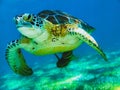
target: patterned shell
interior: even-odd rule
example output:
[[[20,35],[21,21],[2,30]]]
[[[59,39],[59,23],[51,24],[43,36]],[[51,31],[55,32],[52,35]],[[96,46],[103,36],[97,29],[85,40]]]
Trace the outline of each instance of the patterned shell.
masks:
[[[73,24],[74,23],[79,24],[79,27],[84,29],[85,30],[90,33],[94,31],[95,29],[91,26],[79,19],[64,12],[57,10],[45,10],[41,11],[39,14],[38,12],[38,16],[43,17],[41,18],[45,19],[54,24]]]
[[[53,10],[55,11],[49,10],[43,10],[45,11],[40,11],[42,12],[38,13],[38,17],[39,16],[49,21],[54,24],[62,24],[71,23],[78,22],[80,21],[76,18],[72,16],[58,10]]]

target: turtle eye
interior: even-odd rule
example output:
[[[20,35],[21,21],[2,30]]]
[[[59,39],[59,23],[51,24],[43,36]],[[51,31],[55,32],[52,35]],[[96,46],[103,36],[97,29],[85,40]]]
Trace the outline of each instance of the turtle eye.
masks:
[[[27,21],[28,22],[32,22],[33,16],[30,14],[24,14],[23,16],[23,20]]]

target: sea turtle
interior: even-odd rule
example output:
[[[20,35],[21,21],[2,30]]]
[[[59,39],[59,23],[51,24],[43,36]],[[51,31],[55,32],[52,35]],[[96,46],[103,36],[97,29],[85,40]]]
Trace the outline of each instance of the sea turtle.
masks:
[[[28,76],[26,75],[31,75],[33,72],[31,68],[29,68],[25,61],[24,57],[21,51],[21,49],[23,49],[35,55],[42,55],[51,54],[55,54],[58,60],[57,65],[57,67],[61,68],[67,66],[71,60],[73,56],[73,55],[72,51],[79,46],[84,42],[86,43],[93,48],[106,60],[107,60],[106,56],[97,43],[94,38],[90,35],[94,30],[94,28],[81,20],[66,13],[58,10],[44,10],[42,11],[36,15],[27,13],[22,14],[15,17],[14,18],[15,23],[18,30],[21,34],[21,38],[19,40],[15,40],[8,44],[6,51],[6,59],[9,65],[14,72],[21,75]],[[62,57],[60,59],[59,56],[55,53],[62,53]]]

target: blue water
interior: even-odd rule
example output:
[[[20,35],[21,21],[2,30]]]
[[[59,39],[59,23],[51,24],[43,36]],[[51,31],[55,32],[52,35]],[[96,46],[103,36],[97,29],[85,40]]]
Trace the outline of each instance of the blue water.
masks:
[[[46,9],[59,10],[66,12],[78,18],[79,18],[88,23],[92,26],[96,28],[96,30],[92,35],[97,41],[105,52],[110,52],[108,51],[120,49],[120,0],[0,0],[0,77],[2,74],[13,73],[10,69],[5,59],[5,51],[7,44],[11,41],[19,38],[20,37],[20,33],[17,30],[13,21],[13,17],[19,14],[29,12],[27,13],[32,13],[36,14],[41,11]],[[52,55],[48,55],[44,57],[44,56],[37,57],[26,52],[24,52],[28,63],[29,62],[30,67],[31,66],[36,62],[42,64],[47,63],[47,60],[48,62],[51,57],[51,59],[56,58]],[[83,57],[83,55],[88,55],[92,53],[95,54],[97,53],[87,45],[85,44],[84,44],[76,50],[75,51],[78,57],[79,55]],[[42,61],[43,59],[44,61],[44,62]]]

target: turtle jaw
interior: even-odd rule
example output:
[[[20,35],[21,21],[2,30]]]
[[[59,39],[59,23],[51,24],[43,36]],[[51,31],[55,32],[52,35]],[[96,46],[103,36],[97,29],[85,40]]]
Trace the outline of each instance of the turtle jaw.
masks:
[[[33,25],[29,22],[24,21],[23,18],[18,16],[19,17],[14,17],[14,19],[16,26],[17,30],[24,36],[28,37],[29,38],[34,38],[40,35],[41,31],[42,30],[38,27],[34,25]]]
[[[18,31],[23,35],[29,38],[34,38],[38,37],[41,33],[41,30],[33,28],[34,27],[30,27],[20,26],[21,27],[17,27]]]
[[[35,26],[31,24],[32,19],[30,18],[28,18],[30,14],[21,14],[23,15],[19,15],[13,18],[14,21],[16,25],[17,30],[24,36],[28,37],[29,38],[34,38],[38,36],[38,31],[36,31],[36,27],[33,27]],[[32,16],[31,15],[31,17],[32,17]]]

